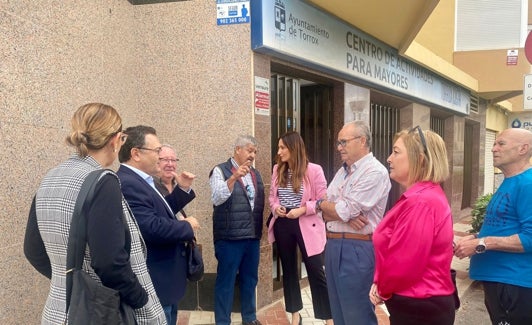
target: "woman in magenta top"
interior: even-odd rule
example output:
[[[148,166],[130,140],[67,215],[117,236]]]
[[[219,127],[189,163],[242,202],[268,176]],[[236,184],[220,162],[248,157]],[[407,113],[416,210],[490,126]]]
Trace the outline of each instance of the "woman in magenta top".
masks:
[[[390,315],[390,325],[436,324],[449,325],[454,324],[455,308],[453,294],[455,289],[450,276],[450,270],[453,253],[453,228],[451,211],[446,197],[440,185],[449,175],[447,155],[444,140],[433,131],[423,131],[419,127],[397,133],[392,152],[387,161],[390,167],[390,178],[400,184],[406,190],[400,198],[379,224],[373,236],[376,258],[376,266],[373,284],[369,293],[370,299],[374,304],[385,303]]]
[[[277,164],[274,166],[269,197],[270,208],[273,214],[268,231],[268,238],[270,243],[277,242],[277,247],[281,261],[283,276],[283,286],[286,311],[292,314],[291,324],[297,325],[303,323],[299,312],[303,307],[298,273],[297,252],[298,246],[307,271],[311,292],[315,318],[326,320],[326,324],[332,324],[332,318],[328,296],[324,268],[323,253],[326,241],[325,225],[321,217],[317,214],[316,201],[326,195],[326,180],[321,166],[309,162],[307,156],[303,140],[297,132],[288,132],[279,138],[278,147]]]

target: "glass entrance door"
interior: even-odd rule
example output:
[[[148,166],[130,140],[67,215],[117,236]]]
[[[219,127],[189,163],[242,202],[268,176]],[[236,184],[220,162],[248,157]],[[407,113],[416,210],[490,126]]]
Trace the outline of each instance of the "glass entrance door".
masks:
[[[278,140],[280,136],[289,131],[295,131],[300,132],[300,96],[299,79],[281,75],[272,75],[271,80],[271,137],[271,143],[272,153],[271,151],[272,164],[275,164],[276,160],[278,145]],[[282,279],[281,262],[278,253],[277,243],[274,243],[272,248],[273,262],[273,286],[274,292],[282,287]],[[300,267],[298,271],[300,278],[301,276]],[[301,261],[300,255],[298,253],[298,260]]]
[[[272,162],[275,162],[275,158],[277,153],[277,142],[279,137],[283,134],[289,131],[294,131],[301,132],[299,123],[300,119],[300,91],[299,80],[291,77],[279,75],[273,75],[271,78],[271,101],[272,149]]]
[[[304,140],[310,161],[321,165],[329,182],[333,177],[332,162],[333,148],[330,136],[332,127],[332,106],[331,102],[332,92],[331,87],[280,74],[274,74],[271,78],[271,123],[272,129],[271,146],[272,150],[271,155],[273,165],[276,160],[279,137],[289,131],[299,132]],[[282,287],[282,277],[281,266],[277,251],[277,245],[273,244],[273,279],[274,291]],[[300,279],[306,277],[306,271],[301,262],[301,255],[298,254],[299,275]]]

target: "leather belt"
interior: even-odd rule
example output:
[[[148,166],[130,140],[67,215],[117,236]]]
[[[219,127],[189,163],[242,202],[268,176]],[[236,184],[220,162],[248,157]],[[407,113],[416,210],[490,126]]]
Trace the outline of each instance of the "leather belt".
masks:
[[[345,232],[326,232],[326,237],[330,239],[350,239],[367,241],[371,241],[372,239],[372,234],[360,234]]]

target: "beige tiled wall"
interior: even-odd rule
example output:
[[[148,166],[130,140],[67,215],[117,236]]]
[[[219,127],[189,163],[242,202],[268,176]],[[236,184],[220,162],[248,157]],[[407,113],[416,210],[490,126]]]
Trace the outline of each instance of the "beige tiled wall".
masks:
[[[208,272],[216,271],[211,236],[211,205],[209,199],[208,175],[211,168],[231,155],[231,144],[238,133],[254,133],[254,124],[262,128],[269,123],[263,119],[254,120],[252,89],[253,72],[249,24],[216,26],[216,3],[211,0],[198,0],[151,5],[133,6],[126,0],[61,1],[45,0],[0,0],[0,180],[0,202],[3,208],[0,212],[0,324],[38,324],[49,282],[32,269],[23,256],[22,249],[24,231],[31,198],[41,178],[47,170],[67,157],[70,151],[63,143],[69,128],[69,119],[76,108],[89,101],[100,101],[114,106],[123,117],[125,126],[143,124],[155,126],[162,141],[174,145],[180,158],[179,167],[197,174],[195,185],[197,197],[186,210],[203,224],[198,236],[203,245]],[[261,277],[265,282],[269,271],[266,267]],[[264,244],[263,257],[269,252]]]

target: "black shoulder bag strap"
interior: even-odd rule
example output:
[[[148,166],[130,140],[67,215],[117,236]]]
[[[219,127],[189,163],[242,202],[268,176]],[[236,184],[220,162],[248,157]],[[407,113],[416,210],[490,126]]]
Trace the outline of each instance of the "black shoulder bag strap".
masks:
[[[94,196],[94,189],[101,174],[107,170],[105,169],[101,169],[90,172],[84,181],[80,189],[75,206],[71,221],[67,250],[66,281],[66,314],[68,314],[72,289],[72,272],[76,269],[81,269],[82,267],[86,245],[86,224],[85,207],[89,206]]]

